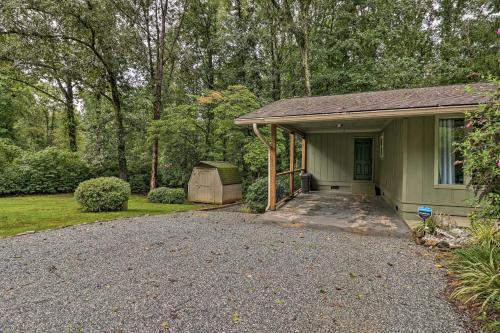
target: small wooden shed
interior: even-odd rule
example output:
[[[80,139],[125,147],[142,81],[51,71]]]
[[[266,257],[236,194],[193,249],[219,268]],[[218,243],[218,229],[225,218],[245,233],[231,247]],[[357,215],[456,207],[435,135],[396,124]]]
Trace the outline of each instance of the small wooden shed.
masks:
[[[241,177],[238,168],[234,165],[226,162],[214,161],[200,161],[193,169],[188,185],[188,200],[192,202],[196,202],[218,204],[223,204],[235,202],[242,199],[242,190]]]

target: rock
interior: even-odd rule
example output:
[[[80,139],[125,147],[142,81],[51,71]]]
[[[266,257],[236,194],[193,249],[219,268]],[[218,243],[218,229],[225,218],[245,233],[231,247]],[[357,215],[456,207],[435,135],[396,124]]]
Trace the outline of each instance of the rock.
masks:
[[[456,249],[461,248],[465,245],[462,243],[456,242],[452,242],[448,245],[450,245],[450,249]]]
[[[450,245],[448,241],[444,240],[440,240],[436,245],[438,248],[443,249],[449,249],[450,247]]]
[[[446,250],[460,248],[464,246],[468,241],[468,237],[471,235],[467,231],[461,228],[455,227],[448,229],[440,227],[442,228],[437,228],[435,235],[426,235],[421,238],[416,237],[416,243],[420,245],[422,244],[429,247],[437,247],[442,250]]]
[[[448,231],[450,235],[454,236],[455,237],[461,238],[465,238],[471,235],[470,234],[470,233],[463,229],[459,228],[453,228]]]
[[[455,237],[446,231],[442,229],[438,228],[436,231],[436,235],[441,236],[446,238],[450,238],[451,239]]]
[[[414,235],[416,239],[419,239],[425,236],[425,234],[422,230],[416,229],[412,232],[414,232]]]
[[[427,246],[431,246],[433,247],[437,245],[440,241],[440,239],[436,237],[428,235],[427,235],[422,238],[423,243]]]

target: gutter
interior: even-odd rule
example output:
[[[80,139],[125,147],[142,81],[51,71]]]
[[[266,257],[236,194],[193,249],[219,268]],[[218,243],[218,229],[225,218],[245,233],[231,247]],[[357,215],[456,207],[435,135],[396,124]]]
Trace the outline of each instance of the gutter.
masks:
[[[269,178],[269,176],[271,172],[271,166],[270,162],[271,158],[271,144],[267,141],[258,128],[258,127],[257,123],[253,123],[253,130],[256,135],[259,139],[262,142],[267,146],[268,150],[268,198],[267,205],[265,210],[268,211],[270,206],[271,188]]]

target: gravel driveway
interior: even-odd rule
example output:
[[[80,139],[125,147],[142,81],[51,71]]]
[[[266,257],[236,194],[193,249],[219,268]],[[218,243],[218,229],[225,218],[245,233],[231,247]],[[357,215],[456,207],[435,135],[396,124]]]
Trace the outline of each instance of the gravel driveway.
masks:
[[[442,296],[445,285],[444,272],[434,267],[432,259],[426,250],[403,239],[363,236],[346,233],[290,228],[254,223],[255,215],[231,212],[209,211],[140,218],[84,225],[0,240],[0,332],[361,332],[465,332],[463,319]]]

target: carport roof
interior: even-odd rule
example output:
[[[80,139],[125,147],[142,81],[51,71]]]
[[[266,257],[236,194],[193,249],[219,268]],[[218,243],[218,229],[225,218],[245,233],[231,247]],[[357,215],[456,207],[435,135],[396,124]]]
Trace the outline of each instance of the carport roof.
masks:
[[[254,112],[242,116],[236,119],[236,124],[246,124],[254,122],[263,123],[271,119],[279,120],[279,118],[311,118],[310,116],[353,114],[358,113],[377,113],[403,110],[414,111],[421,109],[474,106],[487,102],[489,97],[485,96],[485,92],[490,92],[494,90],[494,85],[485,82],[479,83],[429,87],[419,88],[378,91],[327,96],[293,98],[276,101],[265,106]]]

